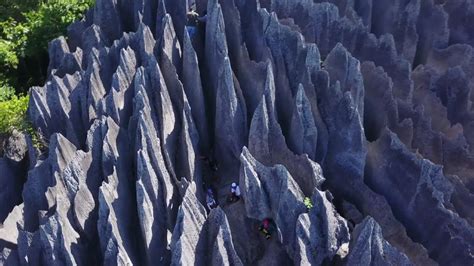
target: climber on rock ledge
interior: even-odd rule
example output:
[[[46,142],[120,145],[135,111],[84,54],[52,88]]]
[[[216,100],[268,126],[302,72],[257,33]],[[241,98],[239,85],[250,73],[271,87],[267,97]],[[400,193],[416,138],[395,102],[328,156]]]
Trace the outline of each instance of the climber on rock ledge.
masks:
[[[186,28],[191,39],[197,34],[198,30],[198,26],[203,25],[204,25],[207,20],[207,14],[200,16],[199,15],[192,7],[187,13],[187,19]]]
[[[271,237],[271,235],[275,228],[273,221],[269,218],[265,218],[262,222],[258,229],[262,234],[264,234],[265,237],[268,241]]]
[[[218,204],[215,199],[214,194],[211,188],[210,187],[207,191],[206,202],[207,202],[207,206],[209,210],[216,208],[218,205]]]
[[[231,193],[229,197],[228,198],[228,202],[233,203],[238,201],[239,199],[240,201],[240,194],[241,196],[240,188],[236,183],[232,183],[231,188]]]

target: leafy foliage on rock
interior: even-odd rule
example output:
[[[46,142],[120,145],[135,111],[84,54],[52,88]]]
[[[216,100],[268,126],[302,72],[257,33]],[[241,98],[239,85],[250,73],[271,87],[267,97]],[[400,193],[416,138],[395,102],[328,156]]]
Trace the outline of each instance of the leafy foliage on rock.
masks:
[[[14,129],[24,132],[28,133],[32,137],[33,143],[36,147],[41,149],[45,146],[40,135],[33,127],[29,120],[27,118],[27,111],[29,99],[29,95],[22,95],[18,96],[13,93],[12,89],[8,90],[3,90],[3,88],[0,88],[0,136],[9,136]]]
[[[313,208],[313,204],[311,200],[311,198],[307,197],[305,197],[303,202],[305,206],[306,206],[308,210],[312,208]]]
[[[6,1],[0,4],[0,78],[3,83],[7,83],[17,89],[17,92],[25,92],[30,87],[34,85],[41,85],[45,81],[48,62],[47,50],[48,46],[48,42],[55,38],[66,34],[67,26],[76,20],[81,18],[86,10],[93,4],[93,0],[51,0],[49,1]]]
[[[22,130],[28,127],[25,117],[28,104],[29,96],[23,96],[11,95],[10,98],[0,102],[0,134],[6,134],[10,132],[14,128],[20,129]]]
[[[62,35],[66,35],[67,26],[76,20],[81,18],[87,9],[93,4],[94,0],[51,0],[47,1],[35,0],[15,1],[8,0],[0,2],[0,135],[8,136],[13,128],[30,134],[36,144],[40,146],[41,139],[28,120],[26,114],[29,98],[26,94],[29,87],[44,84],[48,63],[48,43],[53,39]]]

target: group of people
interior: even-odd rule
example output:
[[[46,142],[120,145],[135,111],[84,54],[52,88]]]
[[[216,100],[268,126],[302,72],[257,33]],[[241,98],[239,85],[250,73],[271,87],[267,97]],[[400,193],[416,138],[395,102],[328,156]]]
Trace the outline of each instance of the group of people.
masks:
[[[217,199],[216,199],[214,191],[211,187],[204,184],[204,187],[207,188],[206,197],[206,201],[208,209],[212,209],[217,207],[218,205]],[[240,199],[241,195],[240,188],[237,183],[236,184],[235,182],[231,184],[230,193],[227,199],[227,202],[232,203],[236,202]],[[210,157],[205,156],[201,156],[200,158],[209,168],[214,175],[218,170],[218,162]],[[217,178],[214,178],[214,182],[217,181]]]
[[[207,21],[207,14],[200,16],[196,11],[193,5],[187,13],[187,18],[186,29],[191,39],[194,39],[200,28],[204,26]],[[267,240],[271,239],[271,236],[275,229],[275,224],[271,218],[264,218],[258,227],[258,229],[264,236]],[[227,200],[228,203],[234,203],[240,200],[241,195],[240,186],[235,182],[231,184],[229,197],[228,195]],[[206,204],[209,210],[213,209],[218,207],[218,202],[213,189],[208,186],[206,194]],[[208,166],[212,172],[217,172],[218,168],[217,162],[209,157],[201,157],[204,163],[208,165]],[[207,187],[206,185],[203,186]]]
[[[227,199],[227,202],[232,203],[236,202],[240,199],[241,195],[240,188],[237,184],[238,183],[232,183],[231,186],[230,193]],[[215,196],[212,188],[208,188],[207,190],[206,197],[206,201],[208,209],[212,209],[217,207],[218,203]]]
[[[258,227],[258,229],[264,236],[267,240],[271,239],[271,235],[275,230],[275,224],[271,218],[264,218]],[[209,186],[209,187],[204,184],[204,187],[207,189],[206,194],[206,204],[208,209],[210,210],[218,207],[218,202],[213,188]],[[240,200],[241,196],[240,186],[237,183],[233,182],[230,187],[230,193],[227,199],[227,203],[234,203]],[[215,175],[218,170],[218,165],[217,161],[211,158],[212,157],[202,156],[199,158],[208,166],[211,171]],[[217,181],[216,177],[215,180],[213,181]]]
[[[272,219],[270,218],[266,218],[262,220],[262,221],[258,228],[258,229],[264,236],[267,240],[271,239],[271,235],[275,230],[275,225]],[[240,198],[241,195],[240,188],[236,183],[232,183],[231,188],[231,192],[227,200],[230,203],[237,202]],[[206,200],[208,209],[210,210],[215,208],[219,205],[218,204],[214,196],[214,192],[210,187],[207,191]]]

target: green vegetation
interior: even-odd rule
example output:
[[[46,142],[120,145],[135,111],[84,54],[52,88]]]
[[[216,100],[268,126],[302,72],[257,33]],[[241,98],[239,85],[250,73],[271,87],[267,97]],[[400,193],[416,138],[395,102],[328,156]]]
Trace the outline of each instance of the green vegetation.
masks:
[[[27,88],[44,84],[48,65],[48,43],[55,38],[66,34],[68,25],[80,18],[93,4],[95,0],[0,0],[0,138],[8,136],[13,129],[28,132],[32,137],[34,142],[40,147],[40,137],[34,130],[26,115],[29,98]]]
[[[93,4],[93,0],[52,0],[46,1],[20,0],[2,0],[0,6],[0,89],[8,85],[12,87],[16,88],[17,93],[26,92],[29,87],[36,85],[42,85],[45,80],[48,62],[48,53],[47,55],[48,42],[55,38],[66,34],[68,25],[82,17],[85,11]]]
[[[2,80],[0,80],[0,102],[6,101],[10,99],[15,95],[15,91],[14,88],[9,86],[8,83],[2,83]]]
[[[29,95],[20,95],[18,96],[14,94],[14,89],[12,88],[4,87],[8,90],[0,90],[0,139],[9,136],[14,129],[24,132],[28,133],[32,137],[33,145],[41,150],[45,147],[45,143],[40,134],[34,129],[32,125],[27,118],[27,111],[29,99]]]
[[[27,122],[25,118],[28,104],[29,96],[24,96],[11,95],[10,99],[0,102],[0,134],[9,134],[13,129],[17,129],[23,131],[30,131],[30,127]]]
[[[307,197],[305,197],[303,202],[304,204],[307,208],[309,211],[312,207],[313,209],[313,206],[311,198]]]

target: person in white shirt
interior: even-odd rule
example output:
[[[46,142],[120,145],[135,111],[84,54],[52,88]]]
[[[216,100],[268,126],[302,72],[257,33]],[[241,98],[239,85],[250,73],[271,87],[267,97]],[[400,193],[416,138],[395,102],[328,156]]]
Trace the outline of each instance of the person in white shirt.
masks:
[[[231,188],[231,195],[229,199],[230,202],[235,202],[239,200],[241,195],[240,188],[236,183],[232,183]]]

